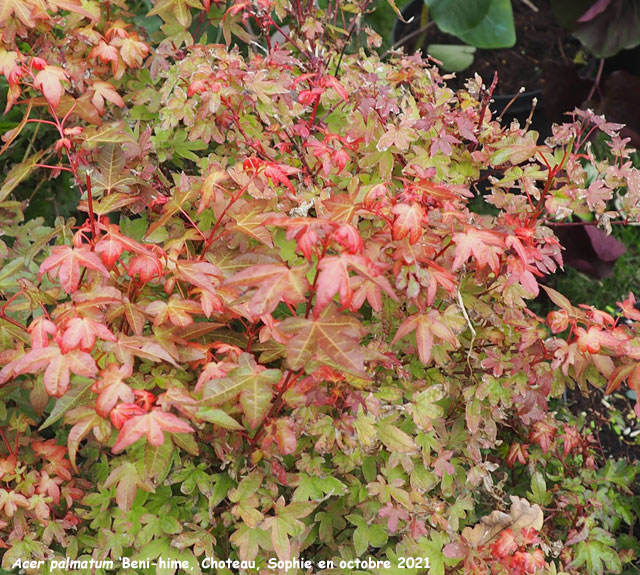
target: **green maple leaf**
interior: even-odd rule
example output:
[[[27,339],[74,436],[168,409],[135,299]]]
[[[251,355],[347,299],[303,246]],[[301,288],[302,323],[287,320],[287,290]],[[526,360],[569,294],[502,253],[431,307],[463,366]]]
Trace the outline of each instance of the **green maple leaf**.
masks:
[[[251,355],[245,353],[240,356],[237,368],[232,369],[226,377],[214,379],[205,382],[202,401],[208,405],[219,405],[239,396],[240,404],[251,428],[255,428],[260,424],[270,407],[273,394],[272,387],[281,379],[281,371],[277,369],[267,369],[257,364]]]
[[[241,560],[248,561],[253,560],[261,549],[268,551],[272,551],[273,549],[269,532],[267,530],[259,528],[252,528],[245,524],[240,524],[237,530],[231,535],[230,540],[238,549],[238,553]]]
[[[299,535],[303,532],[305,525],[300,519],[305,517],[311,513],[316,506],[316,503],[306,502],[294,502],[286,506],[283,497],[280,497],[276,503],[275,510],[275,516],[269,517],[264,521],[263,526],[271,529],[271,540],[275,551],[279,559],[285,561],[290,560],[291,556],[291,545],[289,537],[294,537]]]
[[[118,507],[124,511],[128,511],[132,507],[138,488],[148,491],[154,491],[154,487],[132,462],[125,462],[113,470],[105,482],[104,487],[108,488],[117,484],[116,491],[116,500]]]
[[[574,568],[584,566],[588,575],[601,575],[613,573],[621,573],[622,567],[617,551],[608,545],[614,543],[613,539],[607,536],[602,540],[590,540],[581,542],[576,545],[576,550],[573,562],[570,564]],[[596,535],[596,531],[603,531],[598,529],[592,531],[592,535]]]
[[[175,18],[182,26],[187,27],[191,24],[191,16],[189,8],[191,7],[199,9],[203,8],[199,0],[157,0],[154,7],[147,15],[149,16],[156,15],[160,15],[166,20],[164,16],[168,13],[172,13]]]

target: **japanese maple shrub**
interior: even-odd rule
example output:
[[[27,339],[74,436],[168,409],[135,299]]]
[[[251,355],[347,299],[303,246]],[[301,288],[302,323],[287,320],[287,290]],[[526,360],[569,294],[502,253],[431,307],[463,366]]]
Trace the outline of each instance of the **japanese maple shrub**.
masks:
[[[348,560],[416,558],[403,572],[445,574],[619,573],[637,554],[637,509],[631,504],[637,467],[603,462],[587,426],[547,407],[568,386],[640,389],[640,341],[633,295],[620,304],[624,321],[546,289],[558,309],[542,319],[527,304],[540,293],[539,280],[562,265],[562,249],[548,225],[591,210],[605,230],[615,221],[639,220],[640,174],[631,167],[618,127],[591,113],[577,111],[544,142],[525,127],[500,125],[487,107],[493,91],[476,78],[455,94],[427,61],[395,54],[387,63],[364,51],[350,53],[364,3],[354,18],[331,3],[324,12],[300,2],[238,1],[225,8],[196,0],[156,1],[148,17],[163,20],[148,38],[126,1],[20,0],[0,10],[0,70],[6,79],[7,109],[23,116],[4,137],[3,153],[25,149],[0,187],[0,543],[4,570],[24,559],[113,560],[114,567],[92,565],[91,573],[127,573],[119,558],[185,560],[199,574],[206,559],[246,561],[240,572],[273,572],[268,561],[305,557],[315,562]],[[64,172],[78,191],[77,218],[23,221],[24,204],[11,196],[32,185],[53,185]],[[611,162],[595,159],[588,142],[596,130],[610,135]],[[494,215],[478,215],[468,207],[481,190]],[[218,28],[227,44],[208,44],[205,31]]]

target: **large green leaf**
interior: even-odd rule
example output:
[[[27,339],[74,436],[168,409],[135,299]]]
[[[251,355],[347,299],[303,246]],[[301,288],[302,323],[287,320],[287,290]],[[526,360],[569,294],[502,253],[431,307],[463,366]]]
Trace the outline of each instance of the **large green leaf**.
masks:
[[[621,562],[617,552],[607,544],[612,541],[589,540],[577,543],[574,558],[571,566],[575,568],[583,566],[586,574],[593,575],[600,575],[616,573],[620,573],[622,569]]]
[[[454,35],[469,44],[478,48],[489,49],[514,47],[516,40],[515,28],[511,4],[511,0],[425,0],[430,12],[431,17],[441,31]]]
[[[451,72],[459,72],[464,70],[470,66],[474,62],[475,47],[466,45],[440,44],[433,44],[428,46],[427,50],[430,56],[441,62],[444,70]]]

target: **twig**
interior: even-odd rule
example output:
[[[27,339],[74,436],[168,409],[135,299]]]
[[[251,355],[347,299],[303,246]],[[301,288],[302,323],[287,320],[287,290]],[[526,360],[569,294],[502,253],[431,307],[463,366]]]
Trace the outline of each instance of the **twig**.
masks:
[[[520,88],[516,94],[514,95],[501,112],[497,119],[498,121],[502,121],[503,116],[505,113],[511,106],[519,96],[525,92],[525,88],[524,87],[520,87]]]
[[[532,10],[537,13],[539,12],[539,10],[537,6],[530,1],[532,0],[521,0],[523,4],[524,4]]]
[[[472,352],[475,339],[477,334],[472,324],[464,304],[460,290],[460,286],[458,284],[457,293],[457,301],[469,328],[471,332],[472,336],[469,346],[469,349],[467,355],[467,363],[469,367],[471,375],[473,373],[473,369],[470,362],[470,356]]]
[[[411,33],[405,36],[392,45],[386,52],[381,55],[381,60],[388,56],[391,52],[403,44],[407,41],[423,33],[427,30],[433,25],[433,21],[429,21],[426,25]]]
[[[345,52],[351,41],[352,36],[357,27],[357,25],[361,19],[363,14],[369,6],[371,4],[371,0],[366,0],[360,9],[360,12],[353,19],[350,25],[347,38],[346,39],[340,54],[334,73],[334,77],[338,78],[340,66]]]
[[[603,57],[600,60],[598,71],[593,85],[587,98],[587,102],[591,101],[592,97],[593,97],[596,90],[597,90],[602,99],[602,95],[600,89],[600,82],[604,66],[605,61]]]

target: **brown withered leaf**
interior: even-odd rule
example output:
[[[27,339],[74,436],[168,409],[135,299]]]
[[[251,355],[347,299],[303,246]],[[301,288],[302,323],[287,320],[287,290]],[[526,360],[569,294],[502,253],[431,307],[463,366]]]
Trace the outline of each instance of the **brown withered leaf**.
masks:
[[[511,508],[509,514],[496,510],[481,519],[473,528],[467,527],[462,531],[462,536],[474,548],[488,543],[493,540],[505,529],[511,529],[514,533],[518,533],[523,529],[532,527],[537,530],[541,530],[544,520],[542,510],[538,504],[531,505],[526,499],[511,495]]]

